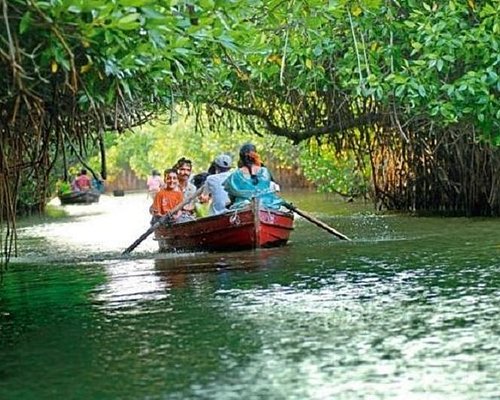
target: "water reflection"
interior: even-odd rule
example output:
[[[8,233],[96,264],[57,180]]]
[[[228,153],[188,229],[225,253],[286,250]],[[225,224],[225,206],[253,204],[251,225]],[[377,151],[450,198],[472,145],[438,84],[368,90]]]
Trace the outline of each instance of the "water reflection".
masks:
[[[40,238],[47,242],[55,260],[70,260],[76,257],[80,261],[85,258],[92,260],[119,257],[122,251],[132,243],[149,228],[150,217],[148,211],[150,202],[144,193],[130,194],[124,197],[101,196],[99,203],[87,205],[73,205],[63,206],[62,209],[68,214],[68,218],[29,226],[20,229],[20,246],[23,247],[23,238]],[[144,255],[157,251],[157,244],[150,236],[140,244],[135,253]],[[57,207],[59,200],[55,199],[50,203]],[[40,254],[40,256],[50,256],[50,254]]]
[[[245,387],[256,379],[260,384],[253,387],[252,395],[263,395],[267,389],[279,396],[279,387],[273,387],[273,381],[293,388],[294,398],[358,398],[354,393],[368,393],[375,398],[440,398],[469,399],[478,384],[494,394],[491,371],[496,370],[495,361],[500,349],[487,338],[489,321],[497,318],[491,313],[498,301],[488,296],[470,298],[472,302],[436,300],[434,292],[420,282],[423,275],[403,272],[384,279],[360,275],[354,280],[343,274],[332,277],[320,287],[291,285],[275,285],[255,290],[234,289],[218,292],[218,300],[237,326],[251,326],[261,344],[249,363],[223,385],[210,385],[209,390],[214,394],[218,390],[228,390],[234,381]],[[454,320],[469,315],[469,322],[449,323]],[[479,356],[481,366],[476,365]]]
[[[180,287],[187,286],[191,284],[199,284],[200,279],[206,278],[210,280],[215,280],[219,286],[223,285],[229,278],[229,272],[233,271],[248,272],[271,268],[281,262],[283,254],[286,254],[287,250],[283,248],[279,249],[262,249],[236,252],[214,253],[198,253],[170,255],[171,254],[160,254],[154,258],[155,273],[165,281],[167,287]]]
[[[230,283],[230,272],[239,271],[244,273],[266,269],[279,265],[286,250],[282,249],[262,249],[250,251],[219,253],[158,253],[151,259],[120,260],[102,263],[106,274],[105,283],[95,289],[95,303],[106,309],[126,309],[148,301],[165,299],[169,294],[169,290],[190,287],[197,287],[208,285],[216,289],[221,288]]]
[[[101,308],[115,311],[117,309],[129,309],[143,302],[164,299],[167,295],[163,283],[159,277],[155,274],[151,261],[147,260],[143,261],[107,263],[105,266],[106,282],[95,289],[95,303],[100,305]]]
[[[26,398],[49,399],[70,389],[78,398],[271,399],[493,399],[500,398],[499,379],[500,249],[498,245],[498,220],[420,219],[403,216],[381,216],[359,212],[339,217],[331,204],[323,205],[321,219],[355,239],[352,243],[342,242],[300,218],[288,247],[235,253],[158,254],[156,243],[149,237],[130,256],[122,257],[121,252],[148,228],[147,201],[144,195],[127,195],[123,198],[102,197],[100,204],[87,207],[67,207],[70,219],[22,228],[22,244],[29,253],[30,264],[14,265],[6,276],[5,290],[0,292],[0,377],[0,398]]]

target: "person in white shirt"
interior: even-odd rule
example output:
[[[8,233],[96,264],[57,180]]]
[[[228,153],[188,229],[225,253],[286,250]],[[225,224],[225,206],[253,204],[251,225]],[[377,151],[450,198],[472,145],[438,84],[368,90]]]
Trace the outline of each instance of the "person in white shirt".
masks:
[[[230,169],[231,169],[232,160],[230,156],[226,154],[221,154],[215,158],[214,162],[215,170],[215,174],[209,175],[206,179],[206,191],[211,197],[211,202],[209,210],[209,215],[215,215],[223,213],[227,211],[227,206],[230,201],[228,194],[222,185],[223,183],[231,173]]]
[[[172,167],[177,170],[179,183],[179,187],[183,193],[184,199],[192,198],[196,192],[196,188],[194,184],[190,182],[190,178],[192,171],[192,161],[183,157],[176,162],[176,164]],[[177,220],[180,222],[184,222],[194,220],[195,210],[195,200],[194,200],[184,206],[182,210],[182,216]]]

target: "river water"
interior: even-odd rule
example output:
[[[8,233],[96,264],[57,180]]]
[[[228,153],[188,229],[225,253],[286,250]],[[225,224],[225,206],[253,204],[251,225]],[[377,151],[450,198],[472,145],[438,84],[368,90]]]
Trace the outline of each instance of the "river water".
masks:
[[[230,253],[157,254],[156,243],[149,237],[127,258],[120,253],[148,228],[147,200],[145,194],[128,194],[124,197],[102,196],[99,204],[84,206],[64,206],[69,218],[23,221],[19,229],[19,256],[12,261],[0,287],[0,399],[445,399],[500,399],[500,219],[428,218],[373,213],[370,205],[336,202],[321,195],[290,193],[287,198],[354,240],[345,243],[303,219],[297,219],[289,244],[283,248]]]

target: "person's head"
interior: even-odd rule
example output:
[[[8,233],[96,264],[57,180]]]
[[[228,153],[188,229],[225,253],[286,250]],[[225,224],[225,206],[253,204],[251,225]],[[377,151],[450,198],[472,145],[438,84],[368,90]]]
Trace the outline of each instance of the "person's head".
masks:
[[[198,189],[204,184],[208,175],[209,175],[208,172],[203,172],[198,174],[193,177],[192,182],[196,187]]]
[[[152,176],[160,176],[160,172],[158,170],[154,169],[152,171]]]
[[[207,171],[208,174],[211,175],[215,174],[216,172],[216,166],[214,161],[212,161]]]
[[[254,145],[250,143],[246,143],[240,148],[239,157],[239,161],[238,166],[245,166],[250,168],[252,165],[261,166],[261,160],[259,154],[258,154]]]
[[[192,164],[191,160],[182,157],[176,163],[174,168],[177,168],[178,178],[180,182],[187,182],[191,174],[192,170]]]
[[[216,172],[224,172],[228,171],[231,167],[232,162],[232,158],[229,155],[225,154],[221,154],[215,158],[214,163],[214,164],[216,168]]]
[[[179,183],[177,171],[176,169],[166,169],[164,172],[164,178],[165,188],[168,190],[173,190],[177,187]]]
[[[80,171],[80,175],[86,175],[87,174],[87,170],[84,168],[83,167]]]

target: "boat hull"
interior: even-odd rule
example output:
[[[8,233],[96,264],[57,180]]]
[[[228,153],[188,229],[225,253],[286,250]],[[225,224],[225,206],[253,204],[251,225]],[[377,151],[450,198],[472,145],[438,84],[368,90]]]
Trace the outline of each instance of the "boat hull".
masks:
[[[62,205],[83,204],[90,204],[98,202],[100,196],[100,192],[91,190],[90,191],[74,192],[63,194],[58,196]]]
[[[293,229],[293,213],[270,210],[258,209],[254,206],[248,209],[203,218],[193,221],[176,224],[169,226],[160,226],[155,232],[155,239],[158,241],[160,252],[195,250],[210,251],[225,251],[275,247],[282,246],[286,244]]]

